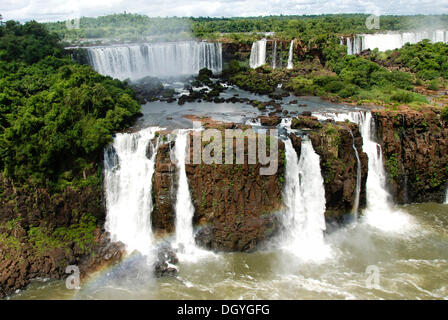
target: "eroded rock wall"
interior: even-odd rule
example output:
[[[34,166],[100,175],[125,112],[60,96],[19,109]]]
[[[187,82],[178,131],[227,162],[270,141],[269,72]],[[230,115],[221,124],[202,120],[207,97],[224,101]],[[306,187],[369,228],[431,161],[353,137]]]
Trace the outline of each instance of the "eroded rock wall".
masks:
[[[382,147],[385,166],[389,179],[388,183],[395,202],[401,203],[424,202],[441,202],[445,199],[448,177],[448,130],[447,121],[442,120],[440,110],[433,108],[424,108],[419,111],[403,107],[396,111],[388,110],[376,110],[373,114],[377,128],[378,140]]]

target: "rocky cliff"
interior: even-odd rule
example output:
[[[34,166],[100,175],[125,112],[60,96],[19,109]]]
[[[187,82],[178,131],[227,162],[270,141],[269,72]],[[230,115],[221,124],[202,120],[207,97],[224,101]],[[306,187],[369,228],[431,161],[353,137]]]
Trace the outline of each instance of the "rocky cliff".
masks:
[[[399,203],[426,202],[430,201],[441,202],[445,199],[448,177],[448,131],[447,120],[442,118],[440,109],[427,107],[417,110],[406,107],[401,107],[397,110],[375,110],[374,115],[379,141],[382,147],[386,170],[389,177],[389,185],[395,201]]]
[[[102,266],[115,263],[121,259],[124,249],[123,244],[110,242],[108,234],[101,229],[106,215],[102,203],[102,195],[101,188],[90,186],[76,188],[68,187],[59,192],[51,191],[46,188],[29,185],[25,186],[16,186],[12,180],[0,176],[0,297],[9,294],[28,285],[31,280],[38,277],[60,279],[66,277],[66,268],[69,264],[78,266],[82,277]]]
[[[358,151],[361,167],[361,184],[359,200],[359,209],[365,208],[366,204],[366,185],[368,170],[368,159],[367,154],[362,151],[363,141],[357,124],[346,122],[342,122],[334,123],[329,121],[323,124],[313,117],[302,115],[292,120],[292,128],[308,131],[315,151],[320,157],[320,162],[322,174],[324,182],[326,201],[326,217],[327,221],[334,221],[341,222],[346,214],[351,213],[355,203],[358,165],[355,151],[353,147],[353,143]],[[299,142],[293,140],[293,145],[300,156],[300,149]]]
[[[282,159],[276,159],[279,171],[274,175],[259,175],[261,164],[247,164],[247,156],[244,164],[186,164],[186,170],[193,202],[195,208],[194,223],[198,230],[196,240],[202,246],[211,249],[230,251],[252,251],[264,241],[274,234],[277,227],[275,214],[282,206],[282,181],[284,174],[284,164]],[[154,208],[152,216],[154,229],[160,232],[170,232],[174,230],[175,219],[174,206],[175,200],[173,196],[177,179],[174,165],[169,157],[169,153],[175,142],[167,142],[160,145],[156,161],[156,170],[154,176]],[[284,144],[279,141],[279,157],[284,157]],[[233,127],[233,123],[213,127],[222,130]],[[244,146],[246,156],[249,148],[247,139]],[[223,160],[226,152],[223,148]],[[191,146],[193,137],[190,133]],[[193,148],[189,157],[192,159]]]

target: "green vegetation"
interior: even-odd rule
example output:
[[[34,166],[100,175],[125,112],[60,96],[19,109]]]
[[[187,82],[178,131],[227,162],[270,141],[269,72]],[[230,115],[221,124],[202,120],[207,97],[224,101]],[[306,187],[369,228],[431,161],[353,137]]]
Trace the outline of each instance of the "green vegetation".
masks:
[[[75,39],[86,38],[90,39],[105,38],[124,39],[134,41],[145,39],[160,40],[170,40],[191,39],[192,35],[192,21],[188,18],[151,18],[144,15],[123,13],[109,15],[96,18],[86,17],[80,18],[79,23],[80,29],[71,28],[67,28],[65,21],[50,23],[45,24],[50,32],[55,32],[64,39]]]
[[[398,177],[399,168],[398,167],[398,159],[397,154],[393,153],[395,154],[390,155],[387,160],[386,163],[387,172],[388,172],[390,179],[394,179]]]
[[[86,213],[77,224],[73,224],[68,227],[64,227],[52,228],[48,226],[36,226],[30,227],[26,232],[20,225],[21,219],[17,218],[0,225],[0,230],[4,231],[0,235],[0,243],[4,245],[8,248],[13,249],[19,253],[23,248],[26,242],[36,254],[44,254],[53,249],[60,248],[68,250],[72,244],[77,246],[81,253],[88,253],[92,248],[94,244],[94,231],[97,227],[97,223],[96,218]],[[19,232],[23,232],[21,237],[14,236],[21,233]]]
[[[111,141],[113,133],[130,125],[141,108],[135,100],[135,93],[122,82],[99,75],[88,66],[75,64],[68,56],[64,55],[57,36],[48,32],[43,25],[33,22],[22,25],[9,21],[0,28],[0,169],[4,175],[22,183],[29,181],[35,184],[44,184],[60,189],[79,178],[82,172],[94,170],[92,163],[98,162],[104,146]],[[97,184],[99,180],[95,178],[90,182]]]
[[[389,52],[383,60],[389,63],[399,65],[403,65],[408,68],[420,78],[426,80],[432,80],[441,77],[448,80],[448,45],[441,43],[436,43],[432,44],[429,40],[425,40],[413,45],[407,44],[400,49]],[[431,82],[433,86],[436,86],[436,82]]]
[[[89,39],[102,38],[108,38],[134,40],[145,39],[163,39],[167,40],[184,39],[195,37],[200,38],[215,39],[223,35],[232,41],[239,42],[252,42],[254,38],[259,37],[258,33],[275,32],[277,36],[284,39],[299,38],[307,42],[329,33],[345,34],[360,33],[370,33],[389,30],[410,30],[421,29],[431,24],[448,25],[448,15],[414,16],[381,16],[380,30],[367,29],[365,22],[369,14],[342,14],[274,16],[256,17],[212,18],[208,17],[188,18],[151,18],[144,15],[124,13],[115,14],[94,18],[82,17],[79,22],[80,29],[67,29],[65,22],[48,23],[47,25],[50,31],[58,33],[63,39],[76,39],[85,38]]]

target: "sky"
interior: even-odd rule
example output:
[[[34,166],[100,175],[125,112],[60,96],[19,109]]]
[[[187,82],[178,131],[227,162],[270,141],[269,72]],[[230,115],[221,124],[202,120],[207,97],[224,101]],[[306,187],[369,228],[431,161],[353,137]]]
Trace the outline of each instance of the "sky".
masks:
[[[318,14],[329,13],[364,13],[380,15],[391,14],[397,15],[418,14],[448,14],[448,0],[168,0],[50,0],[0,0],[0,12],[5,20],[17,20],[22,22],[34,19],[40,22],[57,21],[85,16],[94,17],[114,13],[121,13],[125,11],[129,13],[136,13],[162,17],[173,16],[193,16],[228,17],[243,16],[290,15]]]

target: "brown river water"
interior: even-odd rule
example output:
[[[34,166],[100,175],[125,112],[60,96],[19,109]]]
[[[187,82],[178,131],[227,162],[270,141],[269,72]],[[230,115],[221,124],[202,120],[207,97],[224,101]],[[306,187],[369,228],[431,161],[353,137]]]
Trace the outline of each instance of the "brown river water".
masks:
[[[209,253],[196,260],[180,263],[178,277],[153,278],[150,271],[139,267],[137,272],[127,267],[132,264],[132,258],[113,269],[101,271],[78,290],[66,289],[65,281],[45,280],[36,280],[28,288],[13,295],[8,299],[448,299],[448,205],[429,203],[400,207],[396,215],[387,226],[377,223],[368,217],[362,217],[357,221],[328,234],[325,239],[329,254],[321,261],[304,261],[285,250],[273,248],[253,253]]]

